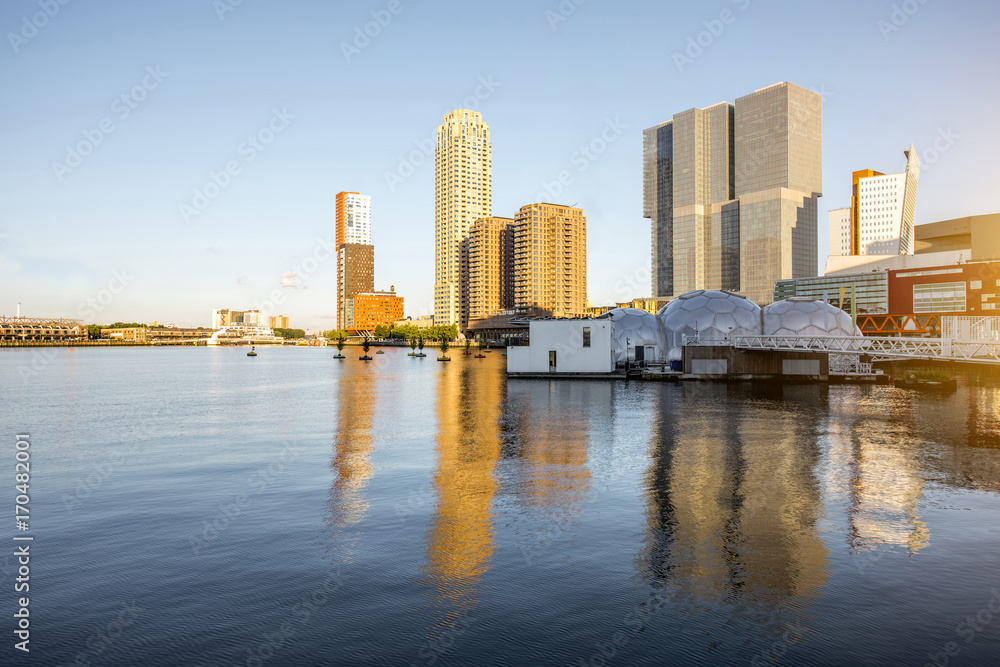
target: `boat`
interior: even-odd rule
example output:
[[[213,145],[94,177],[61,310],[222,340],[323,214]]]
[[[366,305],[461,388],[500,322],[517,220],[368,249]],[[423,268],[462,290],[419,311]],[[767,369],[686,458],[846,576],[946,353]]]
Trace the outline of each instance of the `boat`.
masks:
[[[419,358],[425,358],[427,355],[423,353],[418,353],[413,355],[413,356]]]
[[[474,358],[486,358],[485,354],[478,354],[474,356],[476,357]]]
[[[256,357],[257,353],[253,350],[255,350],[255,346],[252,346],[252,347],[251,351],[247,353],[248,358],[249,357]]]
[[[338,353],[339,354],[334,355],[333,359],[343,359],[347,358],[343,355]]]
[[[447,361],[451,361],[450,357],[444,356],[440,357],[438,357],[437,360],[442,362]]]

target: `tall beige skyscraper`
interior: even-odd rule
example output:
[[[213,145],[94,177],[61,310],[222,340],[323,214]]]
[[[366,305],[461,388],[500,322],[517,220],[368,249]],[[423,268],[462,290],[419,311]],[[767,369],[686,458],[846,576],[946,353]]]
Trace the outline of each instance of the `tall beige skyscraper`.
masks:
[[[779,83],[737,99],[735,105],[724,102],[702,109],[695,108],[675,114],[671,120],[644,131],[644,216],[651,219],[652,290],[655,296],[676,296],[695,289],[723,289],[740,291],[759,303],[769,303],[777,279],[816,275],[817,201],[822,189],[822,130],[821,95],[791,84]]]
[[[771,302],[775,282],[780,279],[809,277],[817,274],[817,257],[818,199],[822,194],[822,98],[819,94],[789,83],[778,83],[737,99],[735,107],[735,193],[739,201],[740,255],[740,290],[760,304]]]
[[[469,287],[469,317],[470,323],[508,309],[513,308],[513,244],[514,220],[509,218],[492,217],[478,220],[471,227],[468,241]]]
[[[584,315],[587,291],[587,246],[586,219],[581,209],[547,203],[524,205],[515,216],[514,231],[514,307],[534,307],[548,310],[556,317],[578,317]]]
[[[434,312],[435,324],[458,324],[461,331],[466,328],[469,316],[467,240],[473,221],[492,216],[492,153],[489,128],[483,121],[480,113],[464,109],[457,109],[447,114],[437,131],[435,170],[435,277]]]

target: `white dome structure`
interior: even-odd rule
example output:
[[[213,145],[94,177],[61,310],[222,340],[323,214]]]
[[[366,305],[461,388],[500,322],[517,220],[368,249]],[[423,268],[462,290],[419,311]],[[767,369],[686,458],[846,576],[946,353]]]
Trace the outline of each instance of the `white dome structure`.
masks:
[[[861,336],[861,331],[854,326],[851,316],[842,310],[830,304],[807,297],[791,297],[785,300],[773,303],[763,309],[764,320],[763,335],[794,336]]]
[[[757,304],[742,295],[727,291],[699,290],[686,293],[673,300],[658,312],[657,317],[662,324],[668,345],[667,361],[680,360],[682,356],[683,336],[698,336],[703,340],[722,340],[736,336],[762,335],[761,309]]]
[[[612,353],[615,364],[624,363],[626,359],[626,348],[629,361],[635,361],[637,356],[636,351],[637,347],[644,348],[639,357],[646,361],[663,362],[667,349],[667,342],[658,318],[652,314],[637,308],[617,308],[601,315],[598,319],[612,319]]]

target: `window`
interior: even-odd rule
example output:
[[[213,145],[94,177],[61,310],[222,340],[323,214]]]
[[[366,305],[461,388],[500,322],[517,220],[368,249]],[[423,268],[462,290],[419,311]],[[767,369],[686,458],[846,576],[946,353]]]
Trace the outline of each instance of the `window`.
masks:
[[[591,327],[583,327],[583,347],[587,348],[591,347]]]
[[[962,312],[966,312],[966,284],[961,282],[913,285],[913,313]]]

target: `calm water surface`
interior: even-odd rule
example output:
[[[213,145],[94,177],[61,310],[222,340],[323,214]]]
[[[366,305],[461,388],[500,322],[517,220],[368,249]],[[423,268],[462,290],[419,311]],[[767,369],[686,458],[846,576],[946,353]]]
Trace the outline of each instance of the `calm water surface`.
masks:
[[[498,351],[479,361],[454,351],[448,364],[390,349],[371,363],[332,360],[333,349],[263,349],[255,360],[234,348],[0,350],[0,425],[11,479],[15,433],[31,433],[31,653],[13,650],[14,558],[3,561],[4,664],[77,665],[587,665],[734,664],[773,665],[913,664],[987,665],[1000,663],[1000,609],[1000,382],[982,378],[962,383],[956,393],[941,397],[886,387],[757,387],[734,385],[506,380]]]

